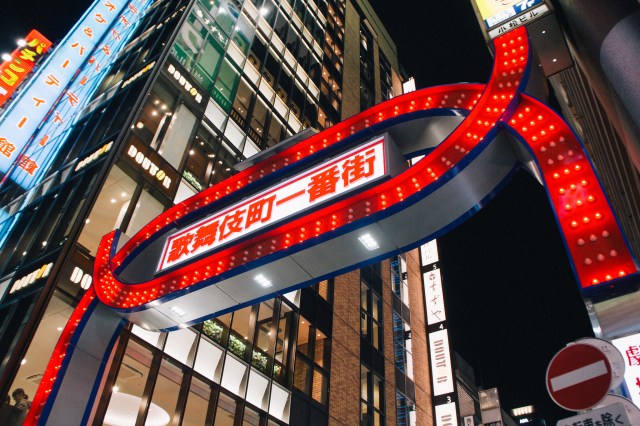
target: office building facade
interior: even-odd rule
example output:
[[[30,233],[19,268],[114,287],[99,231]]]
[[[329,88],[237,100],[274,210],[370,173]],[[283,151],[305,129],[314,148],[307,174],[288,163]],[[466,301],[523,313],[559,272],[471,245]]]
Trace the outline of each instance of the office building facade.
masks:
[[[355,0],[192,0],[159,0],[138,8],[140,20],[120,50],[110,52],[108,70],[101,76],[90,102],[73,116],[74,125],[59,137],[59,150],[49,153],[47,169],[39,181],[25,187],[7,172],[0,191],[4,237],[0,260],[0,388],[4,394],[19,387],[34,395],[58,337],[75,306],[91,283],[93,265],[100,237],[117,227],[130,236],[161,212],[233,174],[238,163],[307,129],[322,129],[402,92],[395,47],[368,2]],[[275,425],[337,424],[408,425],[432,420],[422,281],[417,253],[409,253],[171,333],[150,332],[132,324],[121,334],[109,364],[108,378],[96,396],[92,420],[96,424]]]

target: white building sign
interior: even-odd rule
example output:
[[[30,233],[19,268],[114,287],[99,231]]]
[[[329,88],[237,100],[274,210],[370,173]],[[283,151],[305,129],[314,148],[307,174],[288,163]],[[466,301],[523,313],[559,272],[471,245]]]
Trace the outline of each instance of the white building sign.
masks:
[[[545,4],[543,4],[538,7],[527,12],[507,22],[505,22],[499,26],[489,31],[489,37],[493,39],[520,26],[527,24],[534,20],[539,18],[548,12],[549,12],[549,7]]]
[[[436,324],[446,320],[446,316],[440,269],[434,267],[434,269],[423,274],[423,278],[425,295],[425,300],[427,320],[428,325]]]
[[[628,395],[635,405],[640,407],[640,334],[634,334],[632,335],[612,340],[613,345],[622,353],[625,363],[624,382],[628,391]]]
[[[452,402],[450,403],[443,404],[435,406],[435,422],[436,426],[457,426],[458,424],[457,419],[456,404]]]
[[[282,183],[259,193],[229,207],[170,236],[165,244],[158,271],[166,269],[189,260],[223,245],[256,232],[342,195],[354,189],[371,183],[387,175],[386,150],[384,136],[373,141],[360,146],[329,161],[288,179]]]
[[[430,360],[431,360],[432,370],[433,396],[438,396],[454,392],[454,385],[453,370],[451,362],[448,333],[447,329],[443,329],[429,334]]]

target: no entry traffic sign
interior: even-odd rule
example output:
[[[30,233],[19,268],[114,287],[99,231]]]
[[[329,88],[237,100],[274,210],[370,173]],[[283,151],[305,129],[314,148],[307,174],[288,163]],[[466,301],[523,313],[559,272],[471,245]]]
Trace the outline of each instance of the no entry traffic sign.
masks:
[[[546,379],[547,389],[552,399],[562,408],[573,411],[582,411],[591,408],[600,402],[606,395],[611,386],[612,380],[612,369],[606,355],[600,350],[592,345],[577,343],[568,346],[559,351],[552,359],[547,370]]]

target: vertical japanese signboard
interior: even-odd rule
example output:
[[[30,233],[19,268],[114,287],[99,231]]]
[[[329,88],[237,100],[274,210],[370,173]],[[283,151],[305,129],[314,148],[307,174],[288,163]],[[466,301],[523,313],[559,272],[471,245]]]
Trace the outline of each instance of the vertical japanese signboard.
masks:
[[[425,303],[425,308],[427,321],[428,341],[430,356],[430,367],[432,382],[432,390],[435,421],[436,426],[457,425],[457,394],[455,388],[455,379],[449,342],[442,282],[439,265],[439,259],[436,239],[420,247]]]
[[[633,402],[636,406],[640,407],[640,333],[612,340],[613,345],[622,353],[625,361],[624,381],[628,395],[627,395]]]
[[[32,30],[25,38],[25,44],[12,52],[11,56],[11,60],[6,61],[0,65],[0,107],[2,107],[33,69],[35,65],[51,46],[51,42],[44,36],[36,30]]]
[[[0,143],[2,147],[0,158],[0,173],[11,172],[11,179],[26,188],[43,175],[53,157],[52,153],[64,140],[64,134],[77,117],[77,113],[87,104],[112,61],[131,36],[144,10],[150,4],[150,0],[97,0],[90,8],[40,68],[27,87],[0,118]]]

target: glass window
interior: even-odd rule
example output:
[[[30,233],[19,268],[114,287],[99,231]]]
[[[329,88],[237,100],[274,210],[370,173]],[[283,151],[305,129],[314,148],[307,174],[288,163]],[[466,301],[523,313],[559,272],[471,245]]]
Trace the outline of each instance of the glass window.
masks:
[[[176,411],[177,405],[183,374],[182,370],[165,359],[163,359],[156,380],[151,401],[151,406],[147,415],[147,422],[152,424],[159,420],[161,415],[168,414],[171,419]],[[165,413],[160,414],[156,414],[157,406]]]
[[[221,66],[215,85],[215,89],[212,94],[217,103],[226,111],[228,112],[231,106],[231,100],[234,96],[239,78],[239,73],[227,59],[225,59]]]
[[[219,44],[216,38],[211,35],[207,37],[203,47],[202,52],[198,59],[194,74],[194,78],[202,85],[205,90],[209,90],[213,84],[216,73],[220,64],[223,53],[223,49]]]
[[[233,42],[239,47],[242,52],[246,54],[248,51],[255,32],[255,26],[248,21],[244,16],[245,15],[240,15],[232,37]]]
[[[114,229],[119,228],[126,214],[129,202],[136,187],[135,181],[126,175],[124,171],[115,165],[109,174],[103,187],[89,216],[86,220],[78,241],[84,248],[88,249],[91,254],[95,256],[98,245],[102,237]]]
[[[363,365],[361,365],[361,420],[360,424],[363,426],[380,425],[384,424],[384,383],[382,379]]]
[[[231,314],[229,313],[209,320],[206,320],[203,324],[202,333],[216,342],[225,345],[227,337],[231,318]]]
[[[178,169],[182,160],[186,147],[189,141],[196,122],[196,117],[188,108],[185,104],[180,104],[173,115],[168,129],[167,134],[158,151],[172,166]]]
[[[251,87],[246,83],[244,79],[241,79],[238,88],[237,93],[234,99],[233,106],[231,112],[231,116],[243,129],[245,126],[248,112],[255,94]]]
[[[231,397],[223,393],[220,393],[216,410],[214,426],[233,426],[236,415],[236,411],[237,405],[235,400]]]
[[[126,235],[133,235],[139,231],[144,226],[164,211],[164,205],[159,201],[147,190],[144,188],[136,204],[133,213],[126,230]]]
[[[195,63],[195,57],[200,50],[207,34],[207,30],[200,22],[195,14],[190,13],[187,19],[181,27],[175,43],[172,45],[171,54],[183,67],[190,71]]]
[[[286,40],[287,30],[290,24],[289,23],[288,18],[284,13],[280,12],[277,17],[274,26],[274,31],[279,37],[282,41]]]
[[[306,362],[300,358],[296,358],[295,364],[293,386],[305,393],[308,393],[310,386],[309,386],[311,378],[309,373],[311,369],[307,362]]]
[[[248,60],[256,69],[260,71],[263,62],[266,56],[267,52],[267,48],[265,44],[260,37],[255,37],[251,46],[251,50],[248,56]]]
[[[229,338],[229,350],[237,356],[244,360],[247,348],[251,343],[253,334],[251,324],[251,317],[252,307],[247,307],[235,312],[233,316],[231,331]]]
[[[194,345],[196,340],[196,333],[189,329],[181,329],[168,333],[165,348],[166,353],[184,364],[191,364],[193,360]]]
[[[262,140],[264,136],[266,120],[267,120],[268,109],[264,102],[258,97],[251,118],[249,133],[249,135],[254,141],[258,142]]]
[[[283,140],[283,135],[285,127],[275,115],[272,115],[268,134],[267,144],[269,147],[274,145]]]
[[[315,333],[316,333],[315,339],[314,354],[313,359],[316,364],[328,370],[328,366],[330,358],[330,341],[324,333],[316,329]]]
[[[216,21],[221,28],[228,34],[232,33],[236,23],[237,19],[240,14],[241,5],[238,1],[234,0],[221,0],[219,9],[218,13],[216,17]]]
[[[278,8],[273,2],[272,0],[265,0],[260,10],[260,15],[268,22],[270,26],[273,26]]]
[[[310,331],[310,326],[309,321],[302,316],[299,316],[299,324],[297,340],[297,350],[302,353],[308,356],[310,355],[309,352],[311,344],[309,335]],[[313,338],[313,335],[310,337]]]
[[[11,387],[12,390],[19,387],[24,389],[26,394],[31,395],[35,395],[40,381],[34,381],[33,378],[41,375],[47,366],[48,361],[60,335],[74,309],[74,305],[69,298],[59,291],[55,291],[48,305],[41,322],[39,324],[31,344],[26,354],[23,359],[27,362],[20,365],[17,375]]]
[[[265,410],[267,409],[268,393],[270,389],[270,380],[265,376],[252,369],[250,373],[248,386],[247,387],[246,401],[255,406]]]
[[[194,370],[216,383],[219,383],[222,372],[222,362],[224,350],[220,347],[212,343],[202,336],[199,343],[198,350],[194,365]],[[204,332],[204,325],[203,327],[203,334]]]
[[[245,363],[240,361],[235,357],[227,353],[224,364],[224,368],[222,377],[221,386],[239,396],[244,398],[247,385],[247,380],[246,380],[249,368]]]
[[[244,413],[242,426],[259,426],[260,424],[260,416],[258,412],[248,407],[246,407]]]
[[[313,384],[312,388],[311,393],[312,398],[321,404],[326,405],[327,401],[327,388],[328,380],[326,376],[321,372],[319,370],[315,369],[313,373]]]
[[[361,335],[367,339],[375,349],[380,349],[382,345],[382,300],[367,284],[363,279],[361,282]]]
[[[275,352],[275,358],[276,362],[274,366],[273,377],[282,383],[286,376],[285,372],[288,362],[289,340],[290,330],[295,318],[295,312],[285,303],[281,301]]]
[[[124,422],[128,424],[135,424],[138,411],[134,409],[124,414],[120,408],[124,405],[136,407],[140,407],[152,360],[152,355],[151,351],[134,341],[130,339],[122,362],[120,365],[117,378],[113,388],[109,404],[104,420],[105,424],[112,424],[117,421],[122,422],[122,415],[126,417]],[[165,417],[167,424],[170,420],[168,412]]]
[[[274,343],[276,339],[272,339],[273,317],[273,301],[268,301],[260,303],[256,327],[256,336],[252,359],[252,365],[263,373],[268,374],[268,367],[270,363],[273,350],[272,345],[272,340]]]
[[[161,140],[163,132],[166,131],[166,126],[170,120],[171,114],[174,108],[174,99],[177,99],[178,93],[174,88],[162,82],[158,82],[148,96],[142,109],[140,115],[132,128],[133,132],[146,144],[153,148],[157,148],[158,142]]]
[[[213,386],[193,376],[191,383],[183,417],[182,426],[199,426],[206,425],[207,415]]]

